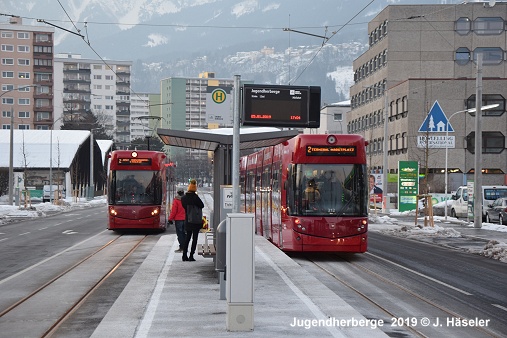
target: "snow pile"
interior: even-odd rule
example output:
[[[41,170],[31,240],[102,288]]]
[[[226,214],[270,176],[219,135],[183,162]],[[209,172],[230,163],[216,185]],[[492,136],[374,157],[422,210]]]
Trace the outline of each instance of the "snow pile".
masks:
[[[496,259],[507,263],[507,243],[499,242],[495,240],[492,240],[488,242],[484,248],[480,253],[482,255],[486,257]]]
[[[374,224],[370,224],[369,229],[372,230],[376,230],[382,233],[394,236],[406,238],[417,239],[427,237],[450,238],[457,238],[462,237],[461,233],[451,228],[447,228],[436,225],[435,226],[411,225],[406,224],[402,225],[397,225],[394,227],[379,227]],[[387,221],[384,218],[383,221]],[[391,222],[388,219],[387,222]],[[371,217],[370,220],[371,223]]]
[[[457,238],[462,237],[461,233],[451,228],[446,228],[436,225],[434,226],[429,226],[423,227],[415,226],[410,229],[407,229],[407,232],[411,232],[409,237],[415,237],[420,235],[424,236],[435,237],[443,237],[447,238],[452,237]]]

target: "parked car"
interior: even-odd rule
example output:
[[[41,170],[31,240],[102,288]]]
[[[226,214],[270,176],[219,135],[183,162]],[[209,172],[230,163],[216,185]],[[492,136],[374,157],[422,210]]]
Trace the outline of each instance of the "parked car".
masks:
[[[507,225],[507,197],[503,197],[496,199],[493,203],[489,205],[490,209],[489,208],[486,214],[486,222],[497,222],[502,225],[502,224]]]
[[[50,185],[44,185],[43,188],[43,202],[49,202],[50,200],[50,192],[52,191],[53,194],[52,199],[65,199],[66,197],[66,193],[65,189],[63,185],[53,185],[53,186],[52,190]]]
[[[469,208],[472,208],[472,213],[473,209],[473,204],[469,205],[468,200],[469,195],[467,186],[461,186],[451,197],[452,200],[451,205],[451,216],[456,218],[461,217],[467,218],[469,212]],[[493,203],[497,198],[507,197],[507,186],[481,186],[482,198],[482,220],[486,222],[486,214],[489,208],[489,205]]]

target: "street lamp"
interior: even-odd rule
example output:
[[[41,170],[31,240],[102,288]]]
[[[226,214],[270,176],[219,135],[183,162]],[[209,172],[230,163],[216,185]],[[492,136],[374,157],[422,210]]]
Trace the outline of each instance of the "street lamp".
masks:
[[[8,177],[9,181],[9,195],[8,202],[12,207],[13,199],[13,142],[14,136],[13,138],[14,120],[14,112],[13,107],[11,107],[10,122],[10,146],[9,169],[9,173]],[[8,90],[0,94],[0,98],[6,94],[13,91],[26,88],[33,87],[37,87],[37,85],[26,85]],[[13,104],[14,106],[14,101]]]
[[[445,150],[445,176],[444,174],[445,180],[445,201],[444,216],[444,220],[447,221],[447,207],[448,195],[447,197],[448,189],[448,145],[449,127],[451,118],[455,115],[462,113],[471,113],[476,111],[476,108],[470,108],[470,109],[458,111],[450,115],[447,120],[446,127]],[[481,108],[481,110],[487,110],[498,107],[500,104],[494,104],[492,105],[488,105]],[[477,134],[476,137],[480,137]]]

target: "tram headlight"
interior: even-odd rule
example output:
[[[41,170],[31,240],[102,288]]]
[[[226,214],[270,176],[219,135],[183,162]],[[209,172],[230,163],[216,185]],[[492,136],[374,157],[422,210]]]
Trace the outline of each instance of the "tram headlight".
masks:
[[[367,220],[362,220],[361,223],[360,227],[357,228],[357,231],[364,231],[365,228],[367,224]]]
[[[117,216],[117,211],[113,208],[115,207],[110,207],[109,210],[110,215],[113,216]]]

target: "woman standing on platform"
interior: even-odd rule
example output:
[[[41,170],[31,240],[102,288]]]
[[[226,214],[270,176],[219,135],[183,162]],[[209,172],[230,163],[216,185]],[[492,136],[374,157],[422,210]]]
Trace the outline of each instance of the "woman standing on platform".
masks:
[[[182,206],[185,210],[185,226],[186,236],[182,259],[184,261],[195,261],[193,256],[197,246],[197,241],[200,230],[202,227],[202,208],[204,208],[204,203],[196,193],[197,189],[197,183],[195,179],[191,179],[188,188],[188,190],[181,199]],[[192,244],[190,254],[190,256],[187,256],[188,246],[192,237]],[[197,208],[199,209],[201,217],[197,219],[199,217],[194,217],[194,213]]]
[[[173,200],[169,217],[169,224],[175,223],[175,226],[177,237],[179,244],[179,248],[174,252],[183,252],[184,243],[186,238],[184,226],[185,222],[185,210],[182,205],[181,199],[184,194],[184,188],[178,188],[177,193]]]

